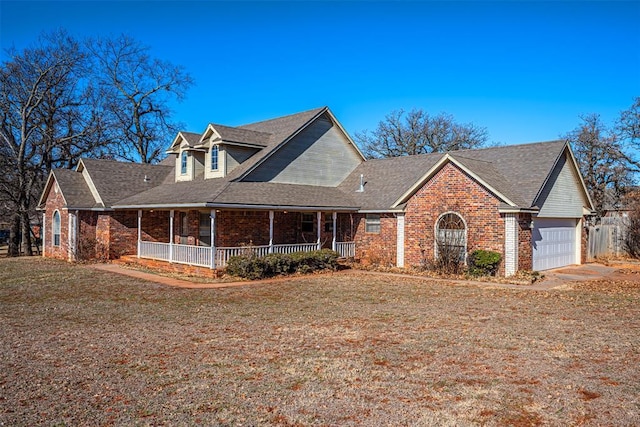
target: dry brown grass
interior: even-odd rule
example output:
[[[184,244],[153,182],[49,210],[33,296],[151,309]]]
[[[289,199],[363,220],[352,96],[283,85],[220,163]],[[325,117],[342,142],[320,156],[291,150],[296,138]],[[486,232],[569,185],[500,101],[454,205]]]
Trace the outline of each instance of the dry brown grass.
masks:
[[[255,284],[232,289],[192,290],[169,288],[80,266],[36,258],[0,259],[0,425],[416,425],[640,425],[640,277],[625,269],[614,282],[591,282],[553,291],[500,289],[442,283],[421,279],[352,274],[311,276],[273,284]]]

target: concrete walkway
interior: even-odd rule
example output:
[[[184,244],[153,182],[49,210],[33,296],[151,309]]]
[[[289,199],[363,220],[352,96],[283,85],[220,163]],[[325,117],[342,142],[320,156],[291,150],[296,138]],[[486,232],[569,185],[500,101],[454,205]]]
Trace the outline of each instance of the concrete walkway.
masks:
[[[330,274],[341,275],[350,274],[373,275],[392,277],[421,279],[431,281],[446,282],[460,284],[473,285],[490,288],[501,288],[527,290],[541,290],[560,289],[564,287],[570,282],[576,282],[601,279],[610,276],[615,272],[616,268],[597,264],[585,264],[544,271],[544,279],[531,285],[524,285],[466,280],[459,280],[432,278],[421,276],[415,276],[399,273],[390,273],[356,270],[345,270]],[[199,283],[142,271],[124,267],[118,264],[111,263],[107,264],[91,264],[90,267],[97,270],[120,274],[168,286],[193,289],[211,289],[275,283],[297,279],[297,277],[282,277],[263,280],[205,283]]]

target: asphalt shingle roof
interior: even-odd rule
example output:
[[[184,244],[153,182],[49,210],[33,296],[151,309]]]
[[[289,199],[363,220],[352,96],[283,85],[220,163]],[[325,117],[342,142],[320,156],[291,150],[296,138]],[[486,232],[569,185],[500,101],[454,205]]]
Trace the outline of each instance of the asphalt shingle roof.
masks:
[[[253,145],[263,146],[267,146],[272,136],[271,134],[252,130],[235,127],[231,127],[217,124],[210,124],[220,135],[225,142],[246,143]]]
[[[394,202],[422,177],[443,157],[442,153],[429,154],[382,159],[373,159],[362,163],[338,186],[342,191],[351,196],[356,204],[364,210],[388,210]],[[364,185],[364,192],[357,192],[360,186],[360,175],[363,175]]]
[[[174,182],[174,168],[170,162],[160,165],[150,165],[91,159],[82,160],[106,207],[179,206],[202,206],[206,204],[220,204],[270,206],[318,207],[383,211],[388,210],[423,178],[446,154],[440,153],[371,160],[362,163],[337,187],[328,187],[260,182],[242,182],[242,177],[263,160],[277,151],[282,144],[317,117],[326,112],[327,108],[323,107],[300,113],[237,127],[212,125],[226,141],[250,143],[264,147],[223,178],[202,179],[186,182]],[[478,178],[517,206],[525,208],[533,206],[540,191],[566,146],[562,140],[540,143],[505,146],[451,152],[447,154]],[[80,173],[72,171],[55,171],[55,175],[64,190],[63,194],[80,207],[96,204]],[[189,144],[196,144],[202,135],[182,131]],[[365,183],[363,192],[358,192],[361,174]]]
[[[566,145],[563,141],[548,142],[494,147],[482,149],[454,151],[448,154],[484,182],[503,195],[518,206],[524,208],[533,207],[538,194]],[[422,155],[370,160],[362,164],[352,172],[348,178],[340,184],[339,188],[353,197],[362,210],[386,210],[405,193],[443,158],[443,152]],[[365,191],[361,193],[356,192],[360,182],[360,174],[364,175]]]
[[[156,165],[122,162],[110,160],[98,159],[81,159],[87,169],[90,177],[97,191],[106,207],[110,207],[120,200],[161,184],[166,177],[173,171],[173,167],[164,165]]]
[[[64,169],[57,169],[53,171],[53,175],[55,178],[66,202],[68,208],[92,208],[97,206],[96,202],[82,174],[74,170]]]

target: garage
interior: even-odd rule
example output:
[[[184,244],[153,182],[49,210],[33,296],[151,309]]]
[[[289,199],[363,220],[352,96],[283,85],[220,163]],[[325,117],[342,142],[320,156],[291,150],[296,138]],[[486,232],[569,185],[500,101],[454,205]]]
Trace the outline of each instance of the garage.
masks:
[[[533,263],[533,270],[539,271],[551,269],[578,263],[576,253],[576,228],[577,220],[573,218],[535,218],[532,237]]]

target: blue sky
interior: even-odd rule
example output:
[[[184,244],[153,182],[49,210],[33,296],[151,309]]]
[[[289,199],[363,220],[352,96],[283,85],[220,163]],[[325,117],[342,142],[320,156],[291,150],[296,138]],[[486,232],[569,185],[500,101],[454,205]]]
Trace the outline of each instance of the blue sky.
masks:
[[[0,40],[3,50],[13,46],[20,49],[32,43],[41,32],[62,28],[79,37],[127,33],[151,47],[155,56],[184,66],[196,81],[184,102],[173,105],[176,119],[185,123],[187,131],[203,132],[208,122],[239,125],[328,105],[350,134],[372,128],[391,110],[421,108],[430,113],[449,112],[457,121],[487,127],[492,141],[510,144],[555,139],[579,125],[579,114],[598,113],[609,123],[640,94],[640,1],[536,2],[514,1],[488,2],[364,2],[270,2],[205,2],[143,1],[113,2],[0,1]]]

